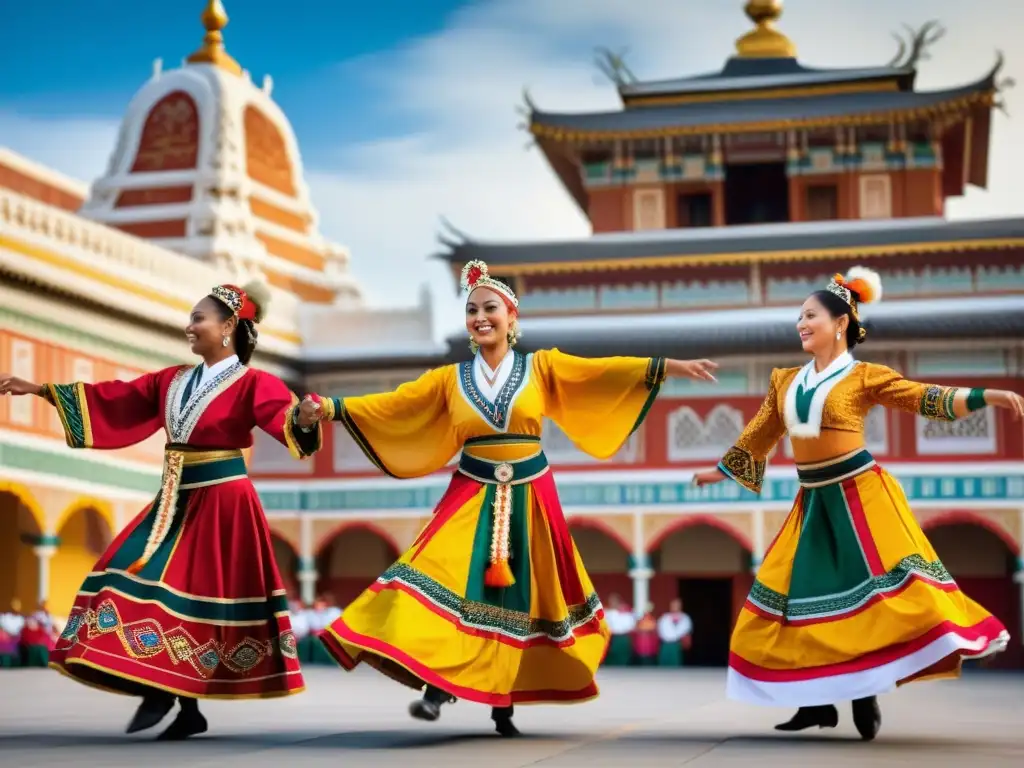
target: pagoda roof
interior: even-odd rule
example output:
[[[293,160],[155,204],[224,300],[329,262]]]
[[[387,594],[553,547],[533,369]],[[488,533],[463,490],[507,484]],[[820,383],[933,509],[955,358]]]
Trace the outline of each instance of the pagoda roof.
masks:
[[[798,350],[794,324],[794,306],[686,312],[521,318],[523,337],[518,348],[526,351],[556,347],[568,353],[586,356],[627,355],[638,356],[656,355],[683,358],[778,354]],[[882,343],[895,344],[912,341],[932,341],[1020,339],[1024,334],[1024,296],[1003,296],[976,301],[966,297],[885,301],[861,309],[870,344]],[[464,347],[464,337],[450,339],[453,351]]]
[[[809,260],[842,257],[866,257],[919,252],[924,253],[1024,247],[1024,218],[1014,218],[952,221],[938,216],[877,220],[838,220],[623,232],[597,234],[583,238],[515,243],[484,242],[468,239],[441,239],[449,249],[438,256],[458,267],[475,258],[487,262],[493,274],[505,275],[592,271],[608,268],[648,268]]]
[[[926,117],[975,105],[991,106],[995,90],[1000,63],[979,80],[959,87],[934,91],[890,90],[830,93],[812,96],[790,96],[783,98],[766,98],[756,95],[733,99],[632,107],[622,110],[591,113],[559,113],[532,109],[529,130],[540,139],[580,142],[651,138],[712,132],[721,133],[779,130],[836,125],[888,124],[895,118]]]
[[[729,98],[738,91],[761,91],[769,89],[804,89],[816,86],[879,82],[891,82],[899,90],[912,90],[916,72],[915,68],[894,66],[849,68],[813,68],[804,66],[795,58],[748,58],[733,56],[720,71],[687,77],[650,81],[627,82],[619,86],[619,93],[625,103],[646,101],[652,97],[678,97],[682,99],[690,95],[722,94],[722,98]]]

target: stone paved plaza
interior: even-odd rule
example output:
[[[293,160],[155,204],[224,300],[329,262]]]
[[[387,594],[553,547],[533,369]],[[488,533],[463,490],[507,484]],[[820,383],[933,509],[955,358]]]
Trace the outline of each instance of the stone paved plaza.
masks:
[[[839,729],[783,736],[770,728],[789,712],[741,705],[724,700],[722,671],[611,670],[601,673],[602,698],[574,707],[521,707],[515,718],[525,738],[504,741],[492,733],[487,708],[463,702],[446,708],[439,723],[411,721],[404,710],[413,693],[366,670],[348,675],[330,667],[307,668],[308,692],[286,700],[263,702],[212,702],[202,705],[212,727],[207,735],[181,744],[152,743],[148,735],[124,736],[122,730],[137,701],[96,692],[44,670],[0,672],[0,765],[20,768],[90,766],[121,768],[284,766],[288,768],[331,766],[415,766],[425,768],[602,767],[691,766],[706,768],[730,766],[895,766],[1024,767],[1024,676],[974,673],[957,682],[920,683],[883,698],[883,730],[872,744],[860,743],[845,707]]]

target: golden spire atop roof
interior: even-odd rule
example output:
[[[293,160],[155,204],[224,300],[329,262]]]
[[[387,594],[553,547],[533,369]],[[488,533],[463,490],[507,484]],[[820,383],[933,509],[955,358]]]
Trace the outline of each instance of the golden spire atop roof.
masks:
[[[201,20],[206,31],[202,44],[199,49],[188,57],[187,61],[193,63],[209,63],[233,74],[242,75],[242,67],[226,51],[224,47],[222,29],[230,22],[221,0],[208,0],[204,11],[201,16]]]
[[[756,25],[755,29],[740,38],[736,42],[738,56],[746,58],[793,58],[797,55],[795,46],[786,36],[775,28],[775,23],[783,13],[783,0],[748,0],[744,9],[747,15]]]

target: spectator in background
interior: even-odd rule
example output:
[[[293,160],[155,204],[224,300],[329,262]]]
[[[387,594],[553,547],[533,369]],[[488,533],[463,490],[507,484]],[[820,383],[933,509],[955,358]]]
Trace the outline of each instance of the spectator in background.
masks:
[[[289,611],[291,620],[292,630],[296,638],[297,650],[300,662],[309,663],[311,655],[313,639],[311,635],[310,625],[308,612],[303,604],[293,597],[289,602]]]
[[[655,666],[658,662],[659,647],[657,621],[654,616],[654,608],[653,604],[648,603],[646,611],[637,623],[633,638],[633,649],[637,665],[643,666]]]
[[[0,667],[15,666],[21,666],[21,635],[24,627],[25,621],[21,613],[21,602],[16,598],[11,601],[10,610],[0,615]]]
[[[660,641],[660,646],[658,662],[660,667],[678,667],[683,665],[685,652],[691,648],[693,626],[691,618],[683,611],[683,602],[678,598],[671,601],[669,611],[661,616],[658,621],[658,634]]]
[[[627,666],[631,663],[632,654],[631,635],[636,625],[636,620],[632,612],[623,604],[619,595],[614,593],[609,596],[605,612],[605,619],[611,634],[608,651],[604,663],[609,666]]]

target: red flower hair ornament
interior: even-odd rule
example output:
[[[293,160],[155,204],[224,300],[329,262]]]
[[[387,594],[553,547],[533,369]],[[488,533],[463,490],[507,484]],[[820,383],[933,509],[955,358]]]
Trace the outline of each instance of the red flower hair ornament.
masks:
[[[494,291],[506,299],[510,310],[518,311],[518,300],[515,294],[509,286],[502,282],[494,279],[489,276],[487,264],[480,260],[474,260],[465,264],[462,271],[460,283],[462,289],[470,294],[474,289],[484,287]]]

